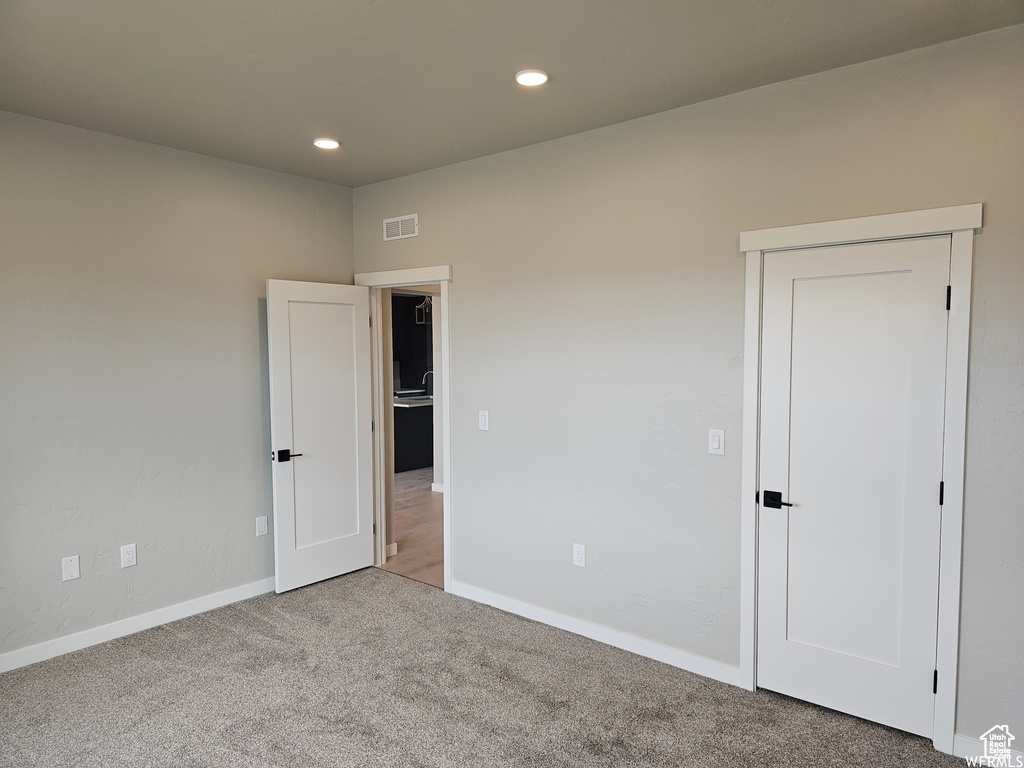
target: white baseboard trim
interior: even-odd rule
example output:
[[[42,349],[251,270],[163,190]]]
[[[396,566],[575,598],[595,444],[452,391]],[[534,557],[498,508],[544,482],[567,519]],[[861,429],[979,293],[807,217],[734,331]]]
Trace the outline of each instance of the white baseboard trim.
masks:
[[[984,744],[979,738],[975,738],[955,733],[954,738],[953,754],[957,757],[964,758],[969,758],[982,757],[984,754]],[[1024,752],[1011,749],[1011,755],[1009,763],[1009,768],[1019,768],[1024,765]],[[988,765],[983,761],[976,764],[980,766]]]
[[[599,625],[530,604],[461,582],[452,580],[448,591],[456,595],[552,626],[692,672],[723,682],[742,687],[740,669]]]
[[[437,483],[431,482],[431,491],[433,492],[444,493],[444,487],[443,483]]]
[[[8,652],[0,655],[0,673],[5,672],[141,631],[273,591],[275,587],[275,578],[265,579],[189,600],[176,604]]]
[[[387,557],[392,557],[397,555],[398,551],[398,546],[396,542],[386,545],[386,551],[385,553]]]

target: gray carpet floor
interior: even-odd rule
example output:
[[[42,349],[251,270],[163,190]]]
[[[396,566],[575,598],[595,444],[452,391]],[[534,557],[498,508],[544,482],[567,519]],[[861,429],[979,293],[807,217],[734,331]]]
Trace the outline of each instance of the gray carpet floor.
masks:
[[[400,766],[521,767],[604,766],[828,766],[884,768],[964,765],[962,761],[935,752],[926,740],[764,691],[751,693],[463,599],[373,568],[281,595],[270,594],[0,675],[0,765],[13,768],[246,766],[283,768]]]

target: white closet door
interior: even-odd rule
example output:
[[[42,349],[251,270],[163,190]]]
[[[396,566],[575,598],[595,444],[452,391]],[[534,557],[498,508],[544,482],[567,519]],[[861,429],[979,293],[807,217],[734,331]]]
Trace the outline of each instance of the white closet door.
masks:
[[[767,253],[764,258],[761,401],[757,685],[917,734],[932,735],[936,627],[947,313],[945,304],[950,262],[949,236]],[[769,492],[778,492],[786,506],[771,509]]]

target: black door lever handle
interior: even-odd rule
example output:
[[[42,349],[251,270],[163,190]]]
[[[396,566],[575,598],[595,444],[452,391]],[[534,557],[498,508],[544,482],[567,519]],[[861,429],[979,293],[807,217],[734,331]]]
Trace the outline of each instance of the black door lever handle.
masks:
[[[288,449],[282,449],[277,451],[276,456],[276,460],[279,462],[289,462],[292,458],[301,456],[304,454],[298,453],[293,453]]]
[[[792,508],[793,504],[782,501],[782,492],[766,490],[763,493],[763,506],[767,508],[780,509],[784,506]]]

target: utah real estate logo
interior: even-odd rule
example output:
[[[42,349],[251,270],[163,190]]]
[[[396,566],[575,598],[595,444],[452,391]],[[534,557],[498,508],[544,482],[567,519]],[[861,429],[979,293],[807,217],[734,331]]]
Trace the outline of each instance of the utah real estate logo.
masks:
[[[995,725],[980,737],[984,747],[984,752],[983,756],[967,757],[966,761],[969,766],[985,766],[989,768],[1024,768],[1024,756],[1018,754],[1014,756],[1011,744],[1015,738],[1010,732],[1007,725]]]

